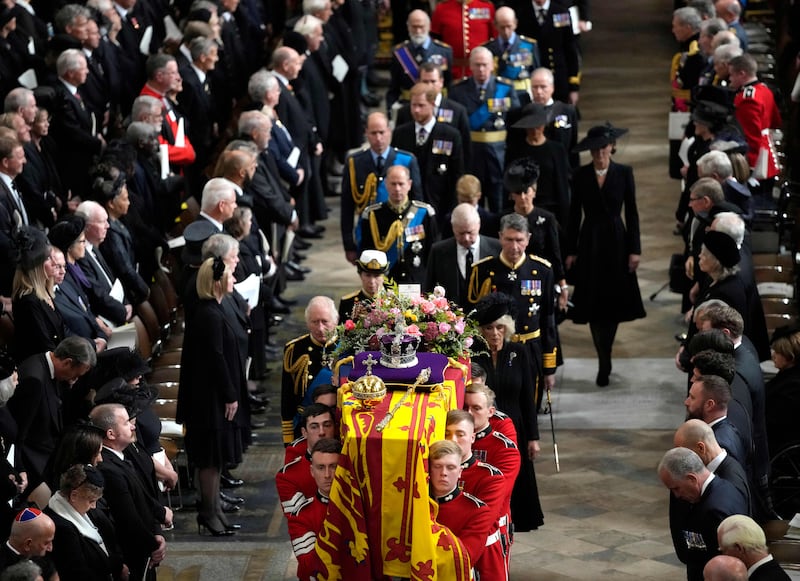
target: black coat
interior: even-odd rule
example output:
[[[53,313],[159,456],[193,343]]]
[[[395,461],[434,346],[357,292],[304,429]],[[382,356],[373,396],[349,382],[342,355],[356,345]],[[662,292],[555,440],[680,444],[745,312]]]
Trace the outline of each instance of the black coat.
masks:
[[[773,559],[759,566],[749,577],[749,581],[790,581],[791,577],[782,569],[778,561],[773,558]]]
[[[423,288],[423,292],[432,292],[435,285],[441,285],[445,290],[448,298],[463,307],[467,307],[467,285],[470,272],[466,272],[466,277],[462,278],[457,263],[457,243],[455,238],[449,238],[434,244],[428,257],[427,274]],[[501,247],[497,239],[481,235],[479,242],[479,256],[474,257],[474,263],[487,256],[493,256],[500,253]]]
[[[578,255],[570,277],[575,286],[573,320],[579,323],[597,320],[623,322],[645,317],[645,313],[636,275],[628,270],[629,255],[641,253],[638,211],[636,203],[634,178],[632,168],[611,161],[602,189],[598,185],[592,163],[581,167],[574,176],[570,215],[567,227],[567,255]],[[624,204],[624,223],[621,215]]]
[[[748,508],[747,515],[752,515],[752,511],[751,492],[746,473],[744,467],[728,453],[725,458],[716,469],[714,473],[718,476],[730,482],[740,493],[745,500]]]
[[[100,328],[93,313],[90,308],[89,300],[79,282],[68,272],[65,276],[63,282],[58,287],[54,301],[57,309],[61,315],[69,334],[83,337],[91,341],[96,338],[108,339],[106,335]]]
[[[57,514],[48,506],[43,510],[55,523],[56,530],[53,544],[52,559],[59,574],[59,578],[65,581],[109,581],[119,571],[114,568],[115,561],[122,563],[119,557],[111,552],[116,544],[115,538],[106,540],[103,536],[103,541],[110,554],[106,554],[94,540],[82,535],[74,524]]]
[[[159,546],[154,536],[162,533],[157,516],[152,512],[153,500],[139,478],[133,465],[122,460],[113,452],[104,448],[102,452],[103,461],[97,465],[105,480],[104,495],[117,530],[123,531],[124,540],[121,544],[125,564],[129,566],[131,579],[141,579],[145,571],[145,567],[150,555]]]
[[[736,427],[726,418],[725,418],[712,425],[715,437],[720,445],[735,459],[743,466],[747,466],[749,462],[749,455],[744,443]]]
[[[15,325],[14,344],[15,359],[20,362],[32,355],[54,350],[66,334],[63,320],[59,312],[37,297],[32,293],[13,299],[13,309]]]
[[[53,226],[56,219],[54,212],[56,198],[64,196],[64,193],[52,149],[54,145],[48,136],[41,140],[41,150],[35,146],[33,142],[28,142],[23,145],[26,157],[26,163],[22,172],[15,180],[20,191],[30,222],[39,222],[48,228]]]
[[[447,124],[436,122],[423,145],[417,147],[415,123],[412,121],[396,128],[392,137],[393,146],[412,152],[417,158],[422,178],[423,201],[433,206],[437,213],[440,227],[443,219],[457,204],[455,184],[464,173],[465,166],[463,148],[459,131]]]
[[[44,470],[50,456],[54,451],[63,429],[62,414],[62,399],[64,395],[64,388],[62,384],[51,377],[45,353],[40,353],[21,362],[19,366],[19,386],[8,403],[8,407],[18,424],[18,435],[17,439],[20,450],[21,460],[28,474],[29,485],[31,490],[42,481]]]
[[[133,302],[137,304],[146,299],[149,293],[148,286],[136,270],[135,261],[134,243],[130,231],[120,220],[110,220],[110,226],[107,232],[106,238],[101,246],[100,251],[114,274],[121,282],[127,294],[132,298]]]
[[[243,386],[246,390],[245,365],[237,336],[236,321],[230,320],[223,306],[212,299],[199,301],[192,317],[187,322],[187,331],[184,336],[178,404],[177,419],[186,426],[187,438],[187,451],[199,467],[214,466],[222,468],[223,452],[228,447],[233,429],[238,424],[236,418],[233,423],[225,419],[225,403],[240,402]]]
[[[539,175],[536,188],[536,205],[548,210],[555,215],[561,225],[568,224],[571,196],[569,182],[570,171],[569,158],[563,145],[556,141],[546,140],[542,145],[533,146],[525,142],[519,147],[515,149],[508,148],[506,155],[506,168],[510,165],[512,161],[522,158],[532,159],[539,166]]]
[[[467,167],[471,162],[471,137],[467,111],[463,105],[442,95],[439,105],[435,110],[435,114],[439,123],[446,123],[452,126],[458,130],[461,136],[464,153],[464,162]],[[407,103],[397,111],[395,126],[398,127],[413,120],[410,111],[410,107]]]
[[[91,254],[88,248],[84,257],[78,263],[91,286],[87,293],[93,311],[117,325],[125,324],[127,314],[124,304],[111,297],[109,293],[116,277],[105,261],[104,257],[97,247],[93,247]]]

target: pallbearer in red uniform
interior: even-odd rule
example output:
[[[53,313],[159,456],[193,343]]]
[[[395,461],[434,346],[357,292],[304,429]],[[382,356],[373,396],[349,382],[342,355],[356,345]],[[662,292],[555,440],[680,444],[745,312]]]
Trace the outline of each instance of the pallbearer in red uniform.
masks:
[[[495,8],[493,3],[486,0],[445,0],[437,5],[433,13],[430,32],[452,47],[454,60],[453,73],[453,78],[458,79],[463,76],[468,76],[470,72],[468,60],[472,49],[485,43],[492,39],[495,35],[494,26]]]
[[[449,441],[437,441],[430,446],[429,461],[430,495],[438,505],[437,523],[446,526],[462,542],[473,564],[479,561],[485,550],[488,535],[492,529],[494,516],[492,511],[486,503],[470,494],[459,489],[459,481],[462,475],[461,458],[461,450],[456,443]]]
[[[494,521],[486,541],[486,546],[482,556],[473,565],[480,579],[493,579],[499,581],[508,577],[506,553],[499,527],[500,518],[506,515],[508,501],[510,497],[506,483],[501,470],[481,460],[473,453],[472,446],[475,439],[474,418],[465,410],[451,410],[447,415],[445,437],[460,446],[462,474],[458,488],[478,498],[487,504],[494,514]]]
[[[296,511],[288,516],[288,528],[293,550],[298,561],[297,574],[299,579],[312,579],[320,569],[318,559],[314,550],[317,536],[322,527],[327,511],[329,496],[340,453],[341,445],[337,440],[327,438],[317,441],[311,452],[311,460],[310,473],[317,488],[314,496],[298,507]]]
[[[465,396],[465,406],[475,422],[475,441],[472,446],[473,454],[482,461],[497,467],[503,474],[505,481],[505,506],[498,522],[506,554],[507,565],[510,560],[510,548],[513,541],[513,528],[511,524],[510,499],[521,463],[517,445],[513,440],[498,429],[504,427],[514,430],[513,423],[504,413],[504,419],[499,419],[495,404],[494,392],[486,386],[474,383],[468,387]]]

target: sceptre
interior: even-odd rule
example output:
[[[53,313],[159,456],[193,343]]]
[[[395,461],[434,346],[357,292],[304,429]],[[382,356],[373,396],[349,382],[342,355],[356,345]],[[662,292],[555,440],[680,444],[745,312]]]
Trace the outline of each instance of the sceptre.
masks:
[[[431,368],[427,367],[420,372],[414,383],[409,386],[407,390],[400,399],[380,422],[377,426],[377,431],[382,432],[386,427],[400,407],[405,401],[414,391],[418,386],[428,381],[431,374]]]

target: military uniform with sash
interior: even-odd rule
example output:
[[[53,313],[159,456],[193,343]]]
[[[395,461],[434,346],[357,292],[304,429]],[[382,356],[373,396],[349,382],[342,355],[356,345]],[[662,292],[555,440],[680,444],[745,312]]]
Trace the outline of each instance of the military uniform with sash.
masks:
[[[522,105],[529,103],[532,99],[531,90],[531,72],[541,66],[538,44],[536,40],[514,33],[511,39],[506,41],[498,37],[483,45],[492,52],[495,58],[495,74],[510,81],[513,86]]]
[[[505,164],[505,155],[507,132],[507,116],[510,111],[519,108],[520,104],[517,94],[509,80],[491,75],[484,88],[479,87],[473,79],[465,79],[453,85],[449,95],[451,99],[460,103],[468,110],[473,163],[472,172],[483,184],[484,194],[488,196],[491,212],[498,213],[503,205],[503,192],[502,177]]]
[[[476,47],[481,45],[490,40],[494,35],[495,5],[487,0],[445,0],[437,5],[431,17],[431,33],[438,36],[452,48],[454,60],[452,73],[454,78],[470,75],[469,58],[470,52]]]
[[[388,202],[369,206],[362,214],[360,227],[362,232],[361,249],[375,249],[386,253],[389,265],[389,274],[396,283],[423,283],[426,275],[426,265],[431,246],[438,240],[438,230],[433,207],[423,202],[409,200],[401,210],[392,207]]]
[[[531,358],[533,377],[541,379],[544,375],[554,374],[556,370],[557,337],[554,314],[554,280],[552,268],[548,261],[535,255],[527,255],[516,265],[509,264],[500,256],[487,257],[473,264],[468,287],[468,302],[474,306],[483,297],[493,292],[500,292],[513,296],[517,305],[516,328],[512,341],[528,345]],[[537,397],[541,390],[537,389]]]
[[[354,309],[356,305],[365,304],[371,304],[375,298],[366,294],[362,288],[358,290],[341,297],[338,310],[340,323],[351,318]]]
[[[284,445],[290,445],[295,438],[300,436],[299,418],[305,408],[313,402],[313,391],[317,386],[330,383],[332,375],[331,370],[332,359],[331,354],[335,346],[335,337],[325,345],[318,342],[308,333],[286,343],[284,350],[281,395],[281,422]]]
[[[397,101],[409,102],[410,98],[409,91],[418,81],[420,65],[424,63],[433,63],[440,69],[445,87],[449,87],[452,81],[453,49],[447,44],[429,37],[426,43],[419,46],[415,45],[409,40],[396,45],[393,50],[390,69],[391,77],[390,85],[386,97],[388,110]]]

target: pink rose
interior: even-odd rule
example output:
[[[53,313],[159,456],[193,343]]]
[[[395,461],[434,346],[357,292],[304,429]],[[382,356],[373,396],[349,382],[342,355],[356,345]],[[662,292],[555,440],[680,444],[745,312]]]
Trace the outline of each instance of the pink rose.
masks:
[[[442,334],[447,334],[451,329],[451,325],[445,322],[439,324],[439,332]]]
[[[473,339],[472,337],[468,337],[465,339],[465,343],[464,343],[466,348],[470,348],[473,344]]]
[[[420,304],[421,311],[427,315],[431,315],[435,313],[436,309],[435,305],[429,301],[425,301]]]
[[[345,321],[344,326],[344,327],[346,331],[350,331],[354,330],[356,326],[354,322],[349,319]]]
[[[465,323],[463,320],[459,320],[454,325],[455,332],[459,334],[463,334],[465,327]]]
[[[409,325],[406,329],[406,334],[414,336],[419,336],[422,334],[419,328],[416,324],[411,324],[413,325]]]
[[[433,304],[438,308],[444,310],[448,309],[449,305],[449,304],[448,300],[444,297],[438,297],[433,300]]]

